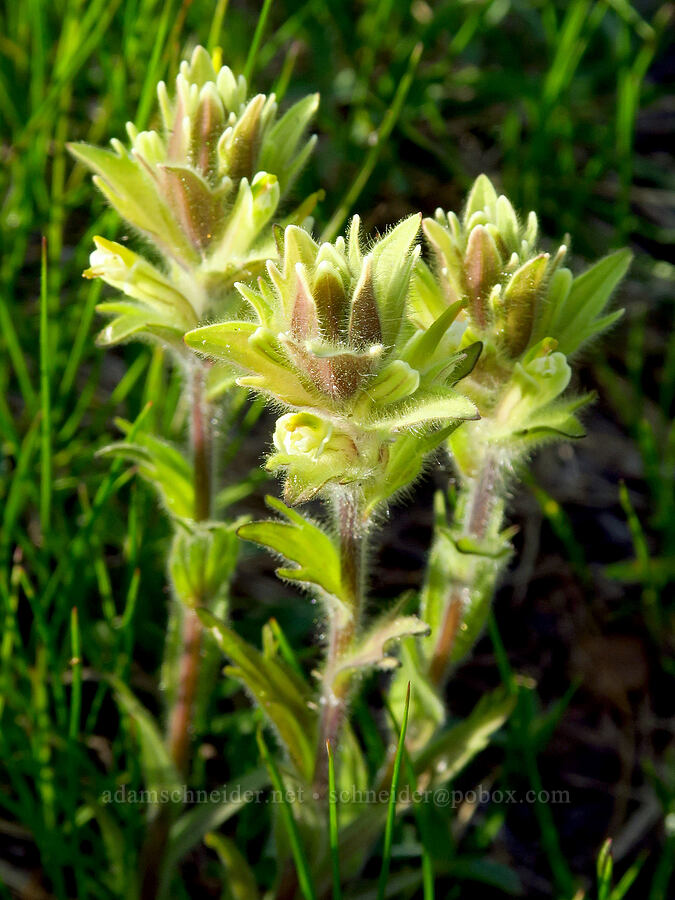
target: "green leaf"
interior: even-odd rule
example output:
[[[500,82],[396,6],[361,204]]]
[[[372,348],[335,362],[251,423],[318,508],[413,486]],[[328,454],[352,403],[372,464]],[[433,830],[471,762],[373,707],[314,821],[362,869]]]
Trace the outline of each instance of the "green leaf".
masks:
[[[225,897],[229,900],[259,900],[260,896],[256,882],[255,874],[233,840],[219,833],[211,832],[205,836],[205,844],[216,852],[225,872]]]
[[[182,232],[168,211],[158,192],[156,184],[140,163],[129,154],[119,142],[115,141],[113,145],[117,153],[82,143],[66,145],[73,156],[96,173],[94,182],[122,217],[151,237],[169,256],[178,251],[178,256],[192,264],[198,264],[199,260],[193,248],[189,247]]]
[[[474,213],[483,211],[496,209],[498,197],[497,193],[489,178],[485,174],[481,174],[476,179],[470,191],[463,217],[464,223],[468,222]]]
[[[262,709],[300,775],[308,781],[312,778],[314,764],[316,720],[315,713],[309,708],[310,692],[305,682],[279,659],[267,657],[243,639],[225,624],[206,610],[198,608],[197,612],[205,627],[209,628],[222,651],[235,664],[226,671],[242,682]]]
[[[401,222],[376,244],[372,252],[372,272],[384,343],[388,346],[394,345],[401,326],[401,320],[412,269],[418,255],[412,251],[421,223],[421,215],[413,214]]]
[[[140,747],[140,763],[146,789],[159,796],[164,792],[180,791],[181,781],[173,762],[170,758],[162,735],[152,715],[140,702],[126,684],[114,676],[108,676],[119,706],[134,722]],[[156,805],[155,814],[160,807]]]
[[[483,343],[479,340],[465,346],[455,359],[447,377],[448,382],[454,384],[471,374],[483,350]]]
[[[387,654],[389,646],[407,636],[429,634],[429,627],[415,615],[406,616],[400,615],[394,610],[393,614],[387,613],[370,626],[351,651],[342,658],[338,671],[339,674],[357,669],[367,669],[372,668],[387,669],[396,668],[399,664],[395,658]]]
[[[574,353],[580,347],[605,331],[623,317],[625,310],[621,308],[600,318],[586,324],[572,334],[571,329],[568,336],[568,331],[560,338],[559,345],[568,355]]]
[[[460,425],[462,421],[455,421],[444,428],[425,434],[417,434],[409,432],[403,432],[390,444],[384,478],[369,482],[366,487],[366,515],[371,515],[376,508],[413,482],[421,474],[426,458],[441,446],[454,430]]]
[[[259,170],[271,172],[278,176],[284,194],[288,189],[304,164],[314,145],[314,140],[308,141],[298,154],[298,145],[310,122],[319,107],[319,93],[306,96],[291,107],[265,135],[258,163]]]
[[[428,328],[446,311],[449,302],[429,267],[423,260],[418,259],[414,267],[411,281],[410,304],[410,318],[414,325],[423,330]]]
[[[397,797],[396,795],[400,773],[401,765],[405,749],[405,738],[407,727],[410,702],[410,684],[408,684],[402,721],[399,736],[396,754],[394,759],[385,829],[382,865],[378,882],[378,900],[384,900],[390,867],[394,824],[396,812]]]
[[[466,719],[444,732],[421,751],[414,761],[416,774],[428,773],[432,787],[437,787],[453,778],[479,753],[488,746],[493,735],[505,722],[515,707],[516,695],[509,693],[501,687],[483,696]]]
[[[264,768],[260,768],[242,777],[236,784],[228,783],[218,791],[218,799],[198,804],[180,816],[172,826],[162,866],[162,884],[161,897],[166,897],[172,873],[176,866],[191,849],[200,842],[207,833],[213,831],[236,814],[246,805],[259,799],[259,792],[269,784],[269,778]]]
[[[192,467],[175,446],[153,435],[141,432],[137,434],[133,442],[117,442],[101,449],[98,454],[126,459],[137,464],[139,474],[155,488],[161,501],[171,516],[190,521],[194,516],[194,495]],[[129,428],[128,423],[117,422],[126,432]]]
[[[348,594],[342,586],[339,554],[331,538],[319,527],[275,498],[267,496],[266,503],[287,518],[288,522],[276,521],[254,522],[240,526],[238,533],[242,538],[258,543],[280,554],[293,564],[296,568],[282,567],[276,573],[282,578],[316,587],[344,603],[348,602]]]
[[[596,319],[604,310],[613,292],[628,271],[632,258],[632,253],[626,248],[604,258],[574,280],[569,293],[554,316],[549,329],[551,336],[558,340],[558,349],[568,355],[578,350],[582,343],[594,335],[600,326]],[[617,317],[616,312],[613,318],[607,316],[601,328],[608,327]]]
[[[478,412],[473,402],[463,395],[448,388],[442,391],[424,391],[419,399],[416,394],[409,400],[395,406],[386,407],[386,415],[379,413],[369,421],[368,427],[376,429],[385,427],[392,431],[398,431],[453,419],[479,419]]]
[[[468,297],[468,293],[463,256],[457,241],[446,225],[436,219],[426,218],[423,223],[424,232],[437,257],[435,269],[440,281],[445,287],[451,301],[465,301]]]
[[[116,318],[102,329],[97,336],[96,342],[99,347],[110,347],[125,342],[144,330],[151,320],[147,313],[137,311],[131,312],[132,304],[128,304],[129,312]],[[110,308],[111,304],[104,304],[103,312],[113,312]]]
[[[188,332],[184,338],[186,344],[198,352],[244,370],[252,375],[238,379],[238,383],[262,391],[268,391],[293,406],[311,406],[315,404],[315,398],[304,388],[279,345],[269,332],[255,323],[242,321],[233,321],[202,327]]]
[[[192,607],[197,605],[210,606],[216,598],[225,593],[236,565],[238,545],[237,537],[231,525],[224,523],[209,523],[205,525],[198,523],[192,532],[176,531],[169,556],[169,569],[173,586],[177,596],[185,604]]]
[[[276,764],[267,747],[262,734],[260,729],[257,736],[261,754],[268,768],[275,791],[282,797],[280,808],[283,823],[292,851],[301,892],[306,900],[316,900],[316,894],[312,880],[310,867],[297,824],[295,820],[292,807],[286,797],[286,792]]]
[[[428,328],[419,331],[411,338],[403,349],[401,355],[413,368],[420,368],[429,363],[450,326],[454,322],[464,305],[462,301],[457,301],[449,306]]]

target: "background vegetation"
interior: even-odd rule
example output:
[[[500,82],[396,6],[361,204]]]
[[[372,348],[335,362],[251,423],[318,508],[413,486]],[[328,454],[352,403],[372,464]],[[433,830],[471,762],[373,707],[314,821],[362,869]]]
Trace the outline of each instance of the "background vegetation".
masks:
[[[570,231],[576,264],[628,243],[637,255],[620,300],[628,309],[623,322],[585,363],[579,380],[600,393],[583,443],[541,453],[529,485],[514,498],[519,554],[496,603],[496,621],[451,685],[450,711],[460,717],[486,688],[518,672],[537,684],[500,741],[472,765],[465,781],[525,790],[530,786],[570,790],[569,805],[492,805],[435,812],[441,863],[452,847],[453,867],[439,868],[438,897],[468,897],[478,879],[484,898],[522,891],[529,897],[569,896],[576,886],[590,889],[599,847],[612,834],[617,870],[639,872],[631,896],[667,900],[675,856],[674,602],[675,562],[675,338],[672,289],[675,270],[666,255],[675,230],[675,175],[670,165],[675,115],[672,87],[672,4],[623,0],[366,0],[343,3],[278,1],[273,5],[254,61],[253,88],[276,91],[287,101],[319,89],[318,146],[297,193],[325,189],[316,219],[320,230],[337,210],[362,212],[367,229],[381,228],[410,211],[455,208],[476,174],[486,170],[522,210],[535,208],[552,240]],[[226,64],[243,69],[259,14],[259,4],[224,0],[30,0],[3,3],[0,22],[0,754],[0,894],[36,897],[121,897],[145,829],[142,806],[100,803],[103,791],[143,786],[142,765],[131,720],[117,710],[102,674],[114,673],[156,710],[166,605],[163,563],[169,528],[149,489],[121,465],[95,456],[117,434],[114,417],[145,418],[161,434],[180,439],[186,412],[177,404],[178,383],[159,352],[134,345],[103,355],[93,344],[99,284],[81,280],[95,232],[126,238],[85,175],[65,154],[65,140],[104,141],[122,135],[127,118],[141,128],[151,119],[156,81],[174,76],[179,59],[197,42],[222,47]],[[254,513],[270,488],[256,468],[268,428],[244,396],[221,421],[222,506]],[[312,610],[279,587],[264,554],[247,548],[236,587],[233,613],[242,631],[255,640],[262,622],[274,613],[295,643],[311,646]],[[255,715],[234,683],[222,679],[203,730],[202,777],[217,786],[255,758]],[[384,598],[420,584],[431,525],[432,472],[420,486],[413,506],[395,508],[378,557],[377,587]],[[227,823],[263,884],[274,879],[271,858],[260,841],[270,824],[258,807]],[[220,877],[215,855],[201,847],[186,858],[182,872],[192,896],[219,896]],[[415,868],[419,853],[403,822],[397,835],[395,869]],[[418,43],[423,49],[415,71],[409,61]]]

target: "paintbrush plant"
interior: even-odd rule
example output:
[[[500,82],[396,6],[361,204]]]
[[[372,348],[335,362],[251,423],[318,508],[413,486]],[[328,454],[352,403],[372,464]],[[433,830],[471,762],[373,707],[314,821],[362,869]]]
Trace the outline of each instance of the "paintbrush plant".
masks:
[[[183,341],[185,332],[237,305],[234,280],[252,277],[275,252],[272,222],[312,150],[315,139],[304,136],[319,103],[317,94],[302,99],[279,118],[275,95],[249,97],[247,82],[198,46],[189,61],[182,62],[173,93],[161,81],[157,89],[161,124],[159,129],[139,132],[131,122],[127,126],[130,147],[114,139],[111,151],[84,144],[69,144],[71,153],[94,172],[94,182],[122,219],[142,237],[148,250],[138,253],[124,245],[98,236],[85,278],[100,278],[122,295],[99,304],[98,311],[112,320],[99,334],[98,344],[109,347],[135,338],[160,344],[185,371],[186,403],[190,417],[190,454],[146,432],[107,448],[104,452],[135,461],[141,474],[154,485],[175,526],[168,568],[175,602],[171,605],[163,671],[164,694],[169,711],[166,743],[179,778],[189,777],[196,701],[208,697],[201,623],[194,611],[197,606],[225,613],[228,583],[236,563],[237,539],[231,524],[215,520],[213,505],[214,477],[214,421],[216,402],[231,379],[187,350]],[[143,890],[150,896],[170,821],[162,810],[145,854],[147,877]],[[287,215],[285,221],[303,223],[316,202],[315,194]]]
[[[477,417],[475,404],[453,387],[474,365],[479,344],[459,350],[453,345],[446,312],[427,330],[416,329],[407,319],[412,273],[420,251],[416,241],[421,217],[414,214],[364,251],[358,216],[352,220],[347,239],[340,237],[333,243],[316,243],[306,231],[292,225],[279,235],[281,266],[268,261],[266,278],[259,278],[257,289],[239,283],[235,286],[250,305],[250,318],[205,326],[185,335],[187,345],[242,372],[238,382],[267,397],[275,406],[289,410],[277,419],[267,468],[284,474],[284,499],[292,506],[319,496],[330,510],[333,527],[319,539],[317,526],[288,513],[309,540],[289,548],[287,524],[257,522],[238,529],[241,536],[264,543],[288,557],[300,568],[282,571],[282,575],[311,585],[324,603],[328,637],[321,689],[317,752],[313,776],[315,791],[322,795],[326,790],[325,742],[337,743],[355,670],[393,664],[383,651],[391,639],[427,628],[414,618],[387,616],[371,626],[363,622],[366,548],[374,513],[418,477],[426,458],[463,420]],[[317,547],[325,548],[326,557],[316,555]]]
[[[606,330],[622,315],[622,310],[605,312],[612,293],[626,272],[632,255],[626,250],[613,253],[576,278],[564,264],[568,248],[563,244],[550,253],[540,249],[537,215],[533,212],[521,223],[507,197],[499,195],[484,174],[475,181],[461,218],[441,210],[422,224],[430,255],[429,264],[417,262],[411,319],[421,328],[430,328],[445,308],[458,310],[454,325],[459,348],[482,343],[482,353],[461,387],[475,404],[480,417],[450,435],[447,445],[459,485],[451,516],[444,495],[437,496],[436,525],[426,582],[422,593],[420,614],[430,627],[430,637],[405,644],[403,673],[393,688],[399,697],[409,677],[425,688],[417,692],[410,734],[422,744],[446,718],[442,692],[452,666],[466,656],[484,627],[497,581],[511,554],[510,529],[504,529],[506,493],[534,449],[548,442],[581,438],[585,434],[577,413],[592,400],[592,394],[566,394],[572,373],[571,362],[582,347]]]
[[[573,354],[621,315],[602,313],[630,258],[624,251],[607,257],[576,280],[564,265],[565,245],[552,254],[539,251],[536,215],[520,223],[511,205],[483,175],[474,183],[462,218],[439,211],[433,220],[412,214],[379,239],[365,241],[355,215],[344,238],[317,243],[308,228],[317,193],[280,219],[280,204],[313,148],[304,135],[317,106],[317,96],[304,98],[279,119],[274,95],[248,98],[247,84],[199,47],[179,71],[174,95],[158,85],[162,129],[140,133],[129,124],[130,149],[115,140],[111,151],[75,144],[70,151],[95,172],[95,182],[118,213],[148,244],[145,254],[98,236],[86,278],[101,278],[123,295],[98,307],[111,320],[98,338],[106,347],[134,338],[161,344],[184,370],[191,429],[190,457],[159,438],[127,427],[128,439],[105,451],[134,460],[141,474],[156,486],[175,526],[168,567],[175,598],[163,676],[171,713],[164,747],[146,714],[142,739],[172,785],[189,776],[194,699],[212,684],[202,665],[202,628],[207,626],[231,664],[227,672],[243,683],[273,729],[283,754],[278,764],[259,733],[260,748],[273,784],[292,790],[297,801],[278,830],[278,898],[326,896],[359,871],[385,824],[386,802],[378,799],[364,810],[358,793],[395,784],[401,766],[403,742],[373,777],[347,715],[362,674],[397,667],[392,645],[402,641],[403,664],[390,689],[395,700],[413,682],[406,780],[429,790],[450,779],[485,743],[514,707],[515,697],[501,689],[485,697],[462,724],[446,730],[443,689],[451,667],[468,652],[483,627],[497,579],[511,552],[503,519],[507,488],[534,448],[547,441],[583,435],[577,414],[590,396],[566,396]],[[285,561],[277,575],[304,588],[321,606],[324,657],[309,682],[276,621],[263,626],[262,650],[242,639],[227,621],[227,587],[237,559],[233,525],[214,519],[213,502],[213,404],[235,377],[239,386],[263,398],[277,413],[265,467],[282,478],[284,501],[267,498],[277,518],[239,525],[238,537],[266,546]],[[418,617],[401,601],[374,615],[368,607],[368,548],[377,530],[378,515],[411,487],[431,457],[444,450],[450,453],[460,489],[451,516],[440,494],[429,564]],[[174,810],[159,811],[142,855],[142,896],[166,895],[170,885],[169,842]],[[339,830],[330,785],[336,783],[351,795],[341,806]],[[318,500],[325,513],[318,522],[295,508]],[[122,685],[117,696],[135,717],[140,706]],[[238,877],[255,882],[243,859],[233,855]],[[421,259],[420,226],[428,244],[429,264]],[[326,832],[326,804],[331,804],[331,840]],[[379,892],[385,889],[391,833]]]

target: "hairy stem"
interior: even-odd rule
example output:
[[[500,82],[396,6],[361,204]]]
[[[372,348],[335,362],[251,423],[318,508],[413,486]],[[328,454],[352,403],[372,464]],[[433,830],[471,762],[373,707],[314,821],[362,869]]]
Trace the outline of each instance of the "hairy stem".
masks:
[[[328,625],[328,641],[321,702],[318,744],[312,792],[317,800],[326,797],[328,781],[328,759],[326,749],[327,740],[335,750],[342,725],[345,718],[351,680],[347,674],[339,674],[340,664],[352,645],[356,635],[363,606],[367,525],[363,519],[359,495],[355,489],[343,488],[336,494],[335,503],[336,528],[339,540],[342,582],[347,594],[350,610],[336,610],[331,614]]]
[[[201,665],[202,638],[203,626],[193,609],[182,608],[178,611],[182,614],[180,646],[178,661],[178,689],[169,713],[166,742],[169,753],[180,776],[187,780],[190,771],[192,726]],[[190,374],[191,412],[190,440],[194,472],[194,521],[207,521],[211,516],[212,441],[211,410],[205,395],[205,366],[195,363]],[[163,804],[150,825],[140,859],[140,897],[144,900],[153,900],[160,894],[162,862],[176,809],[170,804]],[[194,598],[198,604],[201,598]]]
[[[477,476],[471,480],[465,489],[468,494],[464,520],[463,534],[470,539],[479,541],[485,537],[498,496],[499,466],[493,455],[488,453]],[[448,593],[448,599],[440,629],[429,666],[429,675],[432,682],[441,688],[447,678],[451,654],[462,620],[465,588],[462,584],[450,583]]]
[[[180,660],[178,694],[170,714],[167,739],[170,754],[179,773],[186,778],[189,771],[191,730],[200,669],[203,629],[197,614],[191,609],[185,609],[182,627],[182,644]],[[208,520],[211,515],[212,446],[211,408],[205,396],[205,366],[196,363],[191,374],[191,445],[194,473],[194,519],[198,522]],[[194,598],[197,603],[202,598]]]

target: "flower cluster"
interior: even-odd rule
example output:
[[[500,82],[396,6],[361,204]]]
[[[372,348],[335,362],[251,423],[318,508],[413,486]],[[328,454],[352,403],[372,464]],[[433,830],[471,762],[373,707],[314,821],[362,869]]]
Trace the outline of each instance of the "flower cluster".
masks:
[[[477,344],[461,351],[454,345],[448,310],[426,331],[412,326],[407,317],[412,272],[420,252],[416,242],[421,217],[414,214],[364,252],[358,216],[352,220],[347,239],[318,245],[304,229],[290,225],[283,234],[280,266],[268,261],[266,278],[259,278],[257,290],[238,282],[236,287],[251,307],[256,319],[226,322],[199,328],[185,335],[187,344],[201,353],[234,365],[245,373],[238,380],[293,411],[278,419],[269,468],[286,470],[286,497],[294,503],[309,498],[329,484],[363,484],[367,503],[374,506],[411,481],[420,471],[422,459],[437,438],[436,425],[445,424],[447,432],[462,420],[477,417],[475,405],[452,387],[470,369],[481,347]]]
[[[462,308],[457,320],[463,326],[462,347],[480,340],[484,350],[464,388],[480,412],[481,420],[452,435],[452,450],[460,469],[468,475],[478,467],[488,445],[514,460],[535,443],[555,437],[579,437],[583,432],[574,412],[589,398],[559,399],[567,387],[572,373],[567,360],[580,346],[612,324],[623,311],[602,314],[614,288],[625,273],[631,257],[627,250],[610,255],[577,279],[563,264],[568,248],[563,244],[552,254],[539,250],[537,215],[532,211],[521,224],[508,198],[497,194],[489,179],[482,174],[473,185],[462,218],[438,209],[435,218],[424,219],[423,229],[433,257],[431,269],[420,261],[415,272],[414,317],[421,328],[428,327],[445,307],[456,305]]]
[[[590,396],[563,397],[571,378],[569,359],[582,345],[611,325],[623,311],[604,312],[612,293],[629,266],[630,253],[623,250],[606,257],[577,278],[562,264],[568,250],[564,244],[550,255],[538,247],[538,221],[533,211],[522,224],[507,197],[499,196],[486,175],[476,179],[461,217],[440,210],[422,223],[431,254],[431,266],[420,260],[415,269],[411,316],[420,329],[431,329],[443,310],[456,315],[453,327],[459,348],[480,342],[484,348],[474,367],[462,383],[462,390],[474,401],[481,418],[466,422],[449,436],[448,445],[459,479],[450,516],[444,497],[440,496],[427,577],[420,599],[420,615],[431,626],[431,635],[403,647],[404,669],[393,686],[399,697],[410,679],[424,698],[414,701],[414,740],[423,742],[444,719],[443,688],[450,668],[468,653],[485,624],[497,580],[510,555],[512,530],[503,528],[506,489],[528,451],[544,441],[580,437],[584,433],[576,414]]]
[[[183,333],[224,307],[235,279],[253,277],[275,251],[271,225],[279,206],[310,154],[315,140],[303,137],[318,105],[318,94],[303,98],[278,119],[275,96],[259,94],[248,100],[246,79],[219,65],[201,46],[196,48],[190,61],[182,62],[173,98],[162,81],[157,87],[163,129],[139,132],[130,122],[127,126],[131,149],[114,139],[112,152],[84,144],[68,145],[73,155],[95,172],[95,183],[120,215],[153,245],[161,259],[161,269],[116,243],[98,237],[86,277],[99,277],[125,293],[125,300],[101,304],[100,311],[115,318],[99,339],[104,344],[116,343],[135,335],[162,340],[181,352]],[[286,221],[303,222],[312,209],[315,198],[308,198]]]

